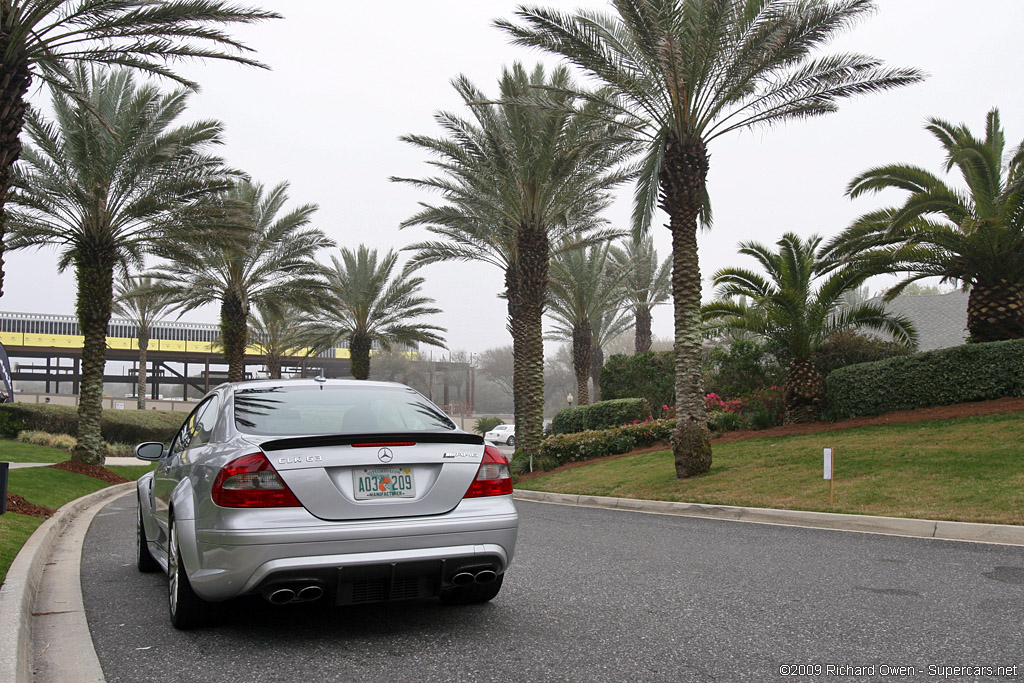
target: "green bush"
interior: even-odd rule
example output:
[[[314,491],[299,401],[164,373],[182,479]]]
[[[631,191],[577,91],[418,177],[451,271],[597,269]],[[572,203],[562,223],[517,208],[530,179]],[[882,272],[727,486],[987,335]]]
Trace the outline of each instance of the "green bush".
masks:
[[[710,430],[718,432],[734,431],[742,429],[747,426],[741,415],[733,412],[715,411],[708,412],[708,425]]]
[[[908,356],[914,353],[913,349],[903,344],[891,341],[884,341],[874,337],[849,331],[845,331],[834,335],[817,349],[814,356],[815,367],[824,376],[841,367],[868,362],[878,361],[897,356]]]
[[[665,419],[601,430],[591,430],[574,433],[558,434],[547,438],[541,443],[540,452],[534,463],[535,469],[547,470],[569,462],[581,461],[625,453],[637,447],[646,447],[662,441],[667,441],[675,425],[675,420]]]
[[[501,418],[495,417],[481,417],[474,423],[473,431],[481,435],[484,435],[499,425],[505,424]]]
[[[629,356],[618,354],[611,356],[602,369],[600,376],[601,391],[604,399],[642,398],[646,400],[652,415],[661,417],[663,406],[675,406],[674,389],[674,354],[670,351],[663,352],[650,352]]]
[[[628,398],[602,401],[588,405],[567,408],[557,413],[552,422],[552,434],[574,433],[586,430],[606,429],[649,418],[650,414],[647,402],[640,398]]]
[[[1024,395],[1024,340],[1006,341],[967,345],[839,368],[826,377],[827,417],[834,419],[879,414],[892,411]]]
[[[103,410],[101,422],[102,438],[109,443],[122,443],[135,444],[145,441],[163,441],[169,438],[183,423],[187,413],[166,411]],[[21,430],[43,431],[52,434],[65,434],[73,436],[77,435],[78,417],[76,407],[44,404],[22,403],[0,404],[0,436],[14,439]]]
[[[782,384],[787,371],[779,360],[778,355],[769,345],[746,339],[735,339],[725,345],[710,348],[705,351],[703,361],[705,391],[723,396],[740,396],[756,392],[764,387]]]

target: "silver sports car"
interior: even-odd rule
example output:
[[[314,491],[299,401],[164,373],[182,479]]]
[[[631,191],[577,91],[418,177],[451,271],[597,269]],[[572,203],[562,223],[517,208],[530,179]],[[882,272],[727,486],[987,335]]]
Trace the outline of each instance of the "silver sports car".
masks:
[[[168,445],[149,441],[135,448],[139,458],[158,462],[156,469],[138,480],[138,570],[164,570],[169,576],[169,605],[172,624],[185,629],[202,623],[208,603],[256,593],[277,604],[325,599],[339,605],[436,597],[449,604],[479,603],[496,597],[513,556],[518,526],[506,456],[478,436],[461,431],[441,410],[411,388],[397,383],[315,379],[241,382],[219,386],[200,402]]]

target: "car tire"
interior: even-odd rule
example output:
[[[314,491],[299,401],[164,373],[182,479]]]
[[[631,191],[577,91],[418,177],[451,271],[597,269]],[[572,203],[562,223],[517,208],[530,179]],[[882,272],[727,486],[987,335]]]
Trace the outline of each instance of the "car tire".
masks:
[[[162,568],[150,552],[146,538],[142,518],[141,503],[138,508],[137,523],[137,568],[139,572],[146,573],[152,573]]]
[[[508,446],[513,447],[515,446],[516,441],[514,436],[510,436],[506,442]]]
[[[496,597],[502,586],[504,575],[500,574],[493,582],[485,584],[475,584],[467,586],[460,586],[442,590],[439,597],[443,605],[467,605],[484,603]]]
[[[175,629],[186,630],[202,625],[205,621],[206,603],[193,591],[184,566],[180,560],[180,548],[175,520],[171,517],[169,522],[170,536],[168,544],[168,599],[170,619]]]

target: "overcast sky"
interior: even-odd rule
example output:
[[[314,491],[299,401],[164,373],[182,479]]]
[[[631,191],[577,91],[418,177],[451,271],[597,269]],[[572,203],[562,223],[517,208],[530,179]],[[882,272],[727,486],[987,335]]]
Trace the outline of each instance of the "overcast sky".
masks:
[[[365,244],[380,250],[397,249],[427,236],[425,229],[398,230],[398,224],[416,211],[418,201],[436,201],[437,197],[387,180],[391,176],[422,177],[429,173],[424,153],[397,140],[406,133],[438,134],[432,116],[438,109],[458,110],[461,104],[449,81],[461,72],[492,95],[502,66],[518,60],[528,64],[552,59],[508,45],[505,36],[490,25],[493,18],[511,15],[517,3],[504,0],[397,0],[384,4],[329,0],[264,0],[260,5],[284,15],[285,19],[235,31],[272,70],[267,71],[213,63],[185,66],[182,71],[202,84],[202,93],[193,96],[188,118],[219,118],[226,123],[226,160],[268,186],[288,180],[293,204],[317,202],[316,224],[341,245]],[[862,213],[899,199],[899,194],[850,200],[843,193],[851,177],[872,166],[893,162],[915,163],[939,172],[943,159],[936,140],[922,128],[928,116],[965,123],[981,136],[987,110],[999,106],[1009,146],[1024,139],[1024,95],[1017,74],[1024,63],[1024,4],[1018,0],[879,0],[879,11],[825,51],[855,51],[877,56],[891,65],[920,67],[931,75],[923,84],[848,101],[837,115],[724,137],[712,142],[709,187],[715,214],[715,228],[700,238],[700,262],[704,278],[725,265],[751,265],[735,254],[739,240],[775,241],[783,232],[835,234]],[[476,351],[509,343],[500,271],[484,265],[449,263],[424,268],[426,291],[445,312],[430,322],[446,327],[449,348]],[[58,275],[53,251],[6,252],[6,280],[0,310],[74,314],[75,287],[71,271]],[[625,187],[607,216],[615,226],[627,227],[632,187]],[[656,336],[671,337],[672,308],[662,305],[653,314]],[[554,0],[540,4],[565,9],[606,7],[604,0]],[[663,259],[669,252],[669,237],[662,214],[655,219],[655,243]],[[216,322],[217,310],[213,308],[187,314],[186,321]],[[48,99],[47,92],[36,89],[29,94],[34,103]]]

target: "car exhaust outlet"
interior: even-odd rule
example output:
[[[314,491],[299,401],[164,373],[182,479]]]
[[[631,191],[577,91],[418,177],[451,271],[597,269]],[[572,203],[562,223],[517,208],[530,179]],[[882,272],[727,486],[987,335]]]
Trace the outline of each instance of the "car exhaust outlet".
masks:
[[[273,604],[278,605],[286,604],[296,599],[296,592],[287,588],[282,588],[272,592],[267,596],[267,600]]]
[[[465,586],[474,583],[475,577],[472,573],[466,572],[462,572],[454,575],[451,582],[457,586]]]
[[[475,575],[475,580],[477,584],[486,584],[494,582],[497,578],[497,574],[491,570],[482,570]]]
[[[314,601],[322,597],[324,591],[319,585],[311,585],[303,588],[297,593],[297,599],[301,601]]]

